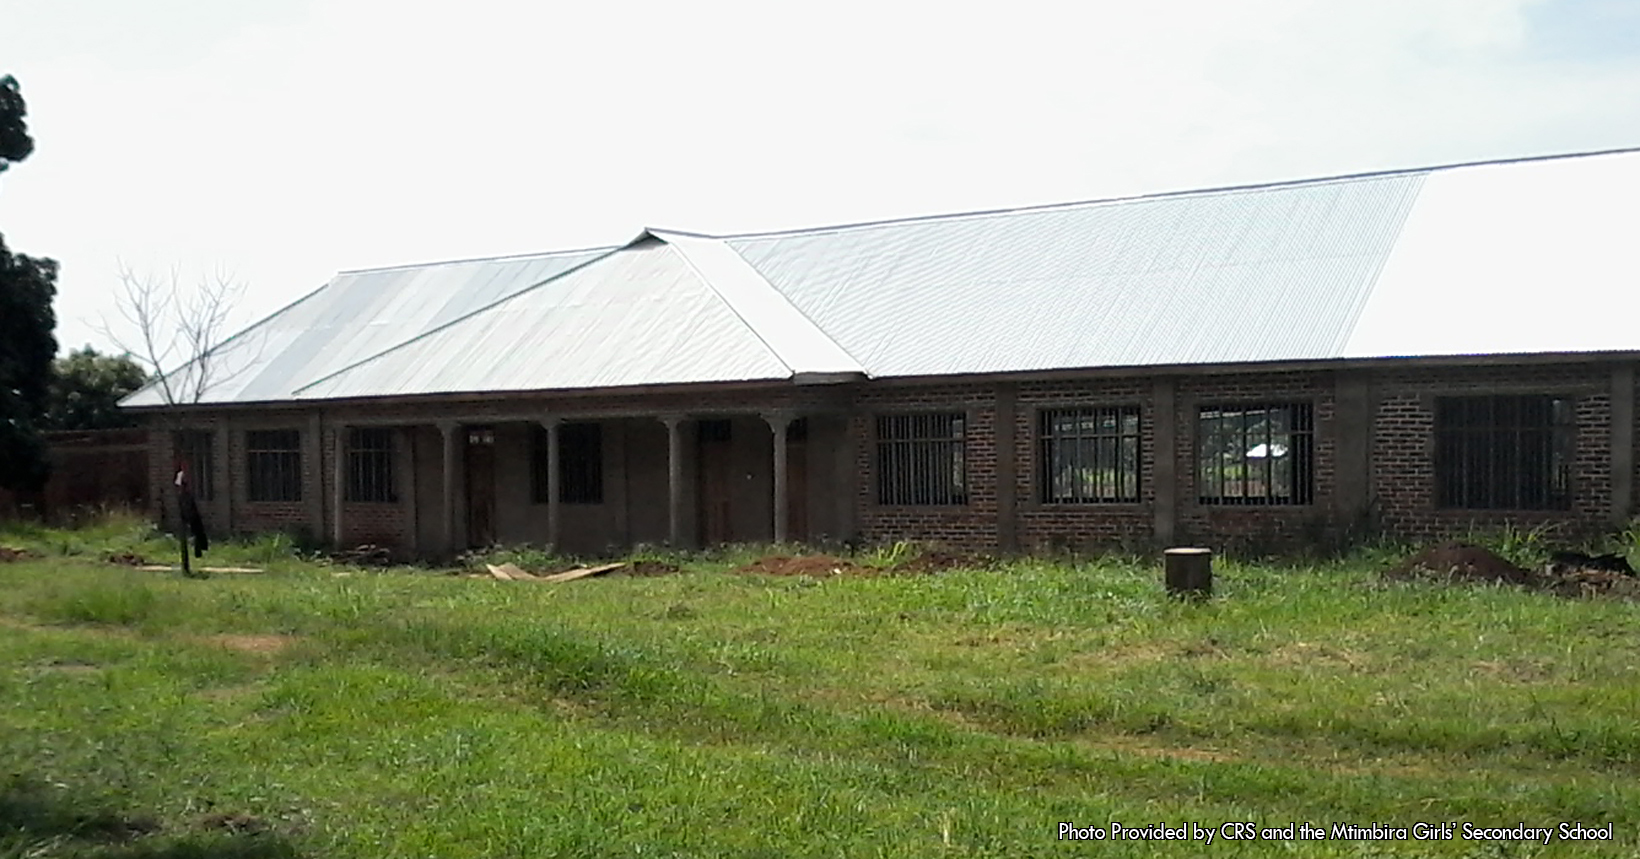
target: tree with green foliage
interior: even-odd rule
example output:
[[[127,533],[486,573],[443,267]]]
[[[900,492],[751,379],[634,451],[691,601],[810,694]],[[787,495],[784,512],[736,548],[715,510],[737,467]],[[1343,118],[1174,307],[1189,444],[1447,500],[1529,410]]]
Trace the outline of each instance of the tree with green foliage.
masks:
[[[57,263],[53,260],[30,257],[8,251],[0,235],[0,487],[31,490],[41,487],[50,469],[38,431],[47,406],[53,360],[58,347],[53,332],[56,322],[52,304],[56,290]],[[0,76],[0,173],[28,156],[35,146],[25,123],[26,107],[15,78]]]
[[[89,345],[56,360],[49,401],[43,424],[46,430],[94,430],[136,426],[135,417],[118,409],[119,400],[146,384],[148,376],[139,363],[128,355],[101,355]]]

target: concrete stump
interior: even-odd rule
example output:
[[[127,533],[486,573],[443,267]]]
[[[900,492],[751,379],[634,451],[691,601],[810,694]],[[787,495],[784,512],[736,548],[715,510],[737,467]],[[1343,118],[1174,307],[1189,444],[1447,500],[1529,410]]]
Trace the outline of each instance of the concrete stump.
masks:
[[[1212,594],[1211,550],[1203,548],[1172,548],[1164,551],[1165,585],[1170,596],[1195,599],[1204,599]]]

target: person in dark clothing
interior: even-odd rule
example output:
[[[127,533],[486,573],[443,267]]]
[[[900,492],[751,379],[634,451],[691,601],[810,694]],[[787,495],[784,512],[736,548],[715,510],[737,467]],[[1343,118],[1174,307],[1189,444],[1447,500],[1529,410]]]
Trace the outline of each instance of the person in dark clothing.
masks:
[[[194,556],[199,559],[209,547],[209,542],[199,508],[190,486],[185,466],[179,464],[175,481],[177,489],[182,524],[187,530],[192,539]]]

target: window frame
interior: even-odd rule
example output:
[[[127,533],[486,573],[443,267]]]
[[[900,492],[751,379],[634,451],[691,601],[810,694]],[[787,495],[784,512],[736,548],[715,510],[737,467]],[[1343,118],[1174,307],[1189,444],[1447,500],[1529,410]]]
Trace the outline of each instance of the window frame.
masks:
[[[559,423],[559,504],[596,505],[605,503],[605,462],[603,440],[603,423],[598,421],[578,421]],[[531,504],[548,504],[548,473],[547,469],[548,435],[546,429],[538,425],[532,430],[531,461]],[[577,457],[576,446],[584,448]]]
[[[1439,395],[1431,403],[1432,425],[1431,465],[1433,483],[1431,499],[1436,510],[1461,511],[1512,511],[1546,513],[1569,512],[1575,507],[1574,481],[1577,450],[1577,396],[1568,393],[1507,391],[1494,393]],[[1525,415],[1534,406],[1540,409],[1541,420],[1528,423]],[[1536,502],[1527,495],[1538,495]]]
[[[1035,453],[1038,503],[1045,505],[1104,506],[1140,503],[1142,494],[1143,465],[1143,407],[1138,404],[1048,406],[1037,409]],[[1095,477],[1090,481],[1085,474],[1069,476],[1070,486],[1062,492],[1059,473],[1067,469],[1074,472],[1091,469]],[[1067,431],[1058,422],[1067,418],[1077,423]],[[1108,480],[1114,483],[1115,494],[1103,492],[1109,486],[1104,478],[1108,469]],[[1084,465],[1082,455],[1092,446],[1091,463]],[[1100,461],[1108,451],[1114,462],[1108,466]],[[1105,427],[1106,418],[1113,418],[1113,427]]]
[[[298,503],[302,501],[304,486],[302,467],[302,430],[293,428],[245,430],[246,480],[246,499],[248,503]],[[259,479],[277,479],[277,486],[259,485]],[[283,441],[286,436],[295,442],[291,445],[275,444],[275,440]]]
[[[1312,507],[1316,501],[1317,452],[1314,401],[1295,399],[1272,399],[1257,401],[1210,401],[1198,403],[1195,410],[1195,472],[1196,504],[1209,507]],[[1223,450],[1230,446],[1239,451],[1240,494],[1227,494],[1228,470],[1236,466],[1236,456],[1225,456]],[[1250,462],[1263,459],[1262,494],[1249,493],[1254,477]],[[1282,442],[1287,452],[1293,454],[1287,465],[1285,478],[1279,479],[1276,470],[1286,453],[1271,454]],[[1277,433],[1270,418],[1278,412],[1285,415],[1285,428]],[[1262,420],[1263,434],[1254,432],[1253,427],[1256,420]],[[1240,427],[1226,426],[1226,420],[1240,420]],[[1216,429],[1209,429],[1209,420],[1219,421]],[[1210,456],[1220,458],[1216,466],[1209,460]],[[1265,455],[1253,454],[1261,447]],[[1285,495],[1276,491],[1285,485]],[[1216,470],[1217,480],[1209,478]]]
[[[344,503],[398,503],[395,475],[395,430],[390,427],[347,427]]]
[[[878,506],[938,508],[966,507],[971,503],[971,493],[967,444],[971,418],[966,410],[930,410],[879,413],[873,416],[873,456],[875,491],[874,496]],[[953,462],[942,466],[938,460],[951,455]],[[939,473],[954,465],[943,481]]]

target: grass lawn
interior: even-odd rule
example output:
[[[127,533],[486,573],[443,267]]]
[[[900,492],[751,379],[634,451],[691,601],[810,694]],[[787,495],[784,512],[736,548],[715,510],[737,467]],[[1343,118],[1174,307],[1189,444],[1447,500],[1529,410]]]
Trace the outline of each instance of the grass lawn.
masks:
[[[91,532],[0,533],[0,543],[33,547],[45,557],[0,565],[0,857],[1097,856],[1634,856],[1640,849],[1640,605],[1620,601],[1572,600],[1496,587],[1380,583],[1368,562],[1289,568],[1219,563],[1216,598],[1202,606],[1163,599],[1156,568],[1126,562],[1016,563],[1000,571],[819,579],[731,574],[732,559],[694,558],[677,576],[600,578],[562,584],[481,580],[415,570],[363,571],[293,560],[281,545],[228,546],[210,561],[265,564],[268,572],[192,580],[104,564],[99,555],[119,540],[166,558],[140,535]],[[1233,820],[1263,827],[1343,824],[1612,825],[1613,842],[1589,842],[1443,841],[1227,841],[1218,827]],[[1216,830],[1214,842],[1057,841],[1060,822],[1089,827],[1198,824]]]

